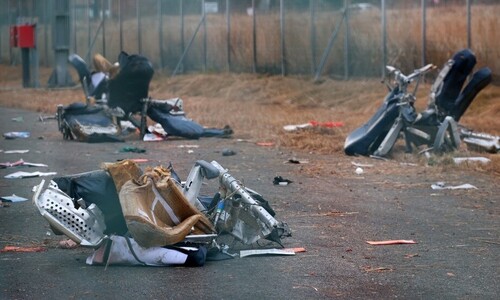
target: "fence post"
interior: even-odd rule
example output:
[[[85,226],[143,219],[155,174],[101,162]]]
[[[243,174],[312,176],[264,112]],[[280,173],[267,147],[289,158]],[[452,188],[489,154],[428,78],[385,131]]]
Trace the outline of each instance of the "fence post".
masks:
[[[349,14],[349,12],[350,0],[345,0],[344,2],[345,16],[345,26],[344,47],[344,78],[346,81],[349,77],[349,57],[350,35]]]
[[[470,49],[472,47],[471,42],[471,5],[471,0],[467,0],[467,47]]]
[[[257,55],[256,36],[256,11],[255,0],[252,0],[252,36],[253,48],[252,46],[253,52],[253,72],[256,73],[257,69]]]
[[[316,12],[316,1],[314,0],[309,0],[310,12],[310,31],[311,55],[311,69],[312,75],[314,75],[316,68],[316,28],[315,24]]]
[[[202,8],[203,28],[203,72],[206,72],[207,70],[207,32],[206,17],[206,13],[205,0],[202,0]]]
[[[105,29],[106,11],[104,7],[104,2],[101,3],[102,21],[102,54],[105,58],[106,56],[106,40]]]
[[[422,8],[422,27],[421,31],[422,37],[422,61],[421,63],[423,67],[426,63],[426,0],[422,0],[421,2]]]
[[[226,22],[227,28],[226,26],[227,51],[227,67],[226,65],[227,72],[230,72],[231,68],[231,56],[230,49],[231,41],[230,43],[231,33],[231,27],[230,8],[230,0],[226,0]]]
[[[141,33],[142,32],[141,16],[140,1],[138,0],[136,0],[136,7],[137,25],[138,43],[138,52],[142,54],[142,50]]]
[[[118,9],[119,33],[119,41],[120,51],[124,50],[123,49],[123,24],[122,11],[122,7],[121,0],[118,0],[118,5],[119,5]]]
[[[385,78],[386,74],[387,56],[387,40],[386,19],[386,2],[385,0],[381,0],[381,10],[382,18],[381,16],[382,22],[381,21],[382,29],[381,27],[382,34],[382,78]]]
[[[184,29],[184,15],[183,4],[183,0],[180,0],[180,36],[181,42],[180,40],[181,48],[181,52],[184,53],[185,51]],[[181,60],[179,67],[182,73],[184,71],[183,64],[183,63]],[[175,71],[174,74],[175,76]]]
[[[285,12],[284,1],[280,0],[280,25],[281,55],[281,64],[282,76],[286,76],[286,59],[285,54],[286,56],[285,43]]]
[[[159,35],[159,52],[160,64],[160,68],[162,71],[164,67],[163,50],[163,2],[162,0],[158,0],[157,5],[158,3],[158,10],[159,16],[158,14],[159,20],[158,19],[159,25],[159,31],[158,29]]]
[[[91,50],[92,46],[91,37],[91,29],[90,10],[90,0],[87,0],[87,22],[88,28],[87,26],[88,42],[88,47],[87,51],[88,55],[86,57],[87,62],[91,61],[90,60]],[[94,9],[93,11],[95,11]]]

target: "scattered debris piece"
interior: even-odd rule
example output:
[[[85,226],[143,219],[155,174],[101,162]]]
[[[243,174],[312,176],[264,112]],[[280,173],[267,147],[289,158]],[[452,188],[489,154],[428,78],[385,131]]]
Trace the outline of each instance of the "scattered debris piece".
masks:
[[[259,146],[269,147],[274,145],[274,143],[272,142],[257,142],[256,144]]]
[[[160,142],[166,140],[167,138],[163,136],[159,135],[155,133],[146,133],[142,139],[145,142]]]
[[[47,120],[56,120],[57,118],[57,116],[55,115],[49,115],[47,116],[39,115],[39,121],[41,122],[45,122]]]
[[[50,176],[58,174],[55,172],[24,172],[20,171],[18,172],[17,172],[4,176],[4,178],[12,179],[25,178],[37,177],[44,176]]]
[[[236,152],[230,149],[226,148],[222,150],[222,156],[231,156],[236,155]]]
[[[364,172],[364,171],[361,167],[357,167],[355,171],[356,174],[359,175],[363,174]]]
[[[120,152],[124,152],[141,153],[145,153],[146,151],[146,150],[141,148],[129,146],[127,146],[120,149]]]
[[[403,257],[408,258],[419,257],[419,254],[417,253],[410,253],[412,254],[407,254]]]
[[[312,121],[308,122],[313,126],[315,127],[319,127],[332,128],[345,126],[343,122],[332,122],[334,121],[323,122]]]
[[[199,148],[199,145],[191,144],[188,144],[184,145],[178,145],[178,148]]]
[[[11,119],[12,121],[17,122],[24,122],[24,120],[22,116],[18,116],[20,117],[15,117]]]
[[[274,176],[273,183],[275,185],[279,185],[284,186],[289,184],[293,182],[293,181],[286,179],[285,179],[281,176],[276,176],[275,178]]]
[[[453,158],[455,164],[460,164],[464,162],[479,162],[485,164],[489,163],[492,161],[488,158],[484,157],[455,157],[457,158]]]
[[[469,184],[465,184],[454,186],[446,186],[445,182],[437,182],[436,184],[432,184],[431,187],[431,188],[435,190],[450,189],[476,189],[478,188],[473,185]]]
[[[294,158],[289,159],[286,163],[297,164],[306,164],[310,162],[307,160],[301,160]]]
[[[32,163],[26,162],[22,159],[19,160],[15,162],[8,162],[0,163],[0,169],[2,168],[15,167],[19,166],[38,167],[48,167],[48,165],[39,163]]]
[[[29,138],[30,136],[30,132],[8,132],[3,134],[3,136],[7,139],[25,138]]]
[[[0,197],[3,201],[10,202],[21,202],[26,201],[29,199],[21,197],[14,194],[10,195],[12,196],[4,196]]]
[[[417,243],[413,240],[385,240],[383,241],[367,241],[368,244],[373,245],[388,245],[405,244],[415,244]]]
[[[163,141],[167,138],[154,133],[146,133],[143,138],[143,141],[147,142],[158,141]]]
[[[344,126],[344,122],[334,122],[330,121],[328,122],[324,122],[310,121],[310,122],[302,124],[292,125],[286,125],[282,128],[286,131],[295,131],[299,129],[302,129],[312,127],[322,127],[329,128],[340,127]]]
[[[384,267],[378,267],[364,266],[363,268],[365,272],[378,272],[389,271],[393,271],[393,269],[392,268]]]
[[[351,161],[351,164],[357,167],[365,168],[374,167],[374,165],[372,164],[364,164],[358,163]]]
[[[22,154],[27,153],[30,151],[27,149],[25,150],[9,150],[3,152],[6,154]]]
[[[39,252],[43,252],[47,250],[47,248],[43,247],[29,247],[11,246],[5,246],[0,252]]]
[[[485,151],[489,153],[498,153],[500,150],[500,136],[494,136],[489,134],[483,133],[478,133],[471,131],[473,130],[462,129],[460,133],[463,140],[466,144],[468,148],[478,151]]]
[[[58,244],[60,248],[65,249],[74,249],[78,247],[80,245],[74,241],[70,239],[66,239],[64,240],[60,240]]]
[[[295,255],[295,253],[304,252],[306,252],[305,248],[289,248],[279,249],[274,248],[270,249],[258,249],[244,250],[240,250],[240,258],[241,258],[254,255]]]

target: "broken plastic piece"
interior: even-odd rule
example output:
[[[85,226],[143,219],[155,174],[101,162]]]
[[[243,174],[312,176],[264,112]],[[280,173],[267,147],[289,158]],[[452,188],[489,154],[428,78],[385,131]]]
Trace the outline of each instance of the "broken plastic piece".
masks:
[[[436,184],[432,184],[431,187],[431,188],[435,190],[450,189],[476,189],[478,188],[473,185],[469,184],[465,184],[454,186],[446,186],[444,182],[437,182]]]
[[[274,248],[270,249],[261,249],[241,250],[240,253],[240,258],[241,258],[254,255],[295,255],[295,253],[302,252],[306,252],[305,248],[289,248],[279,249]]]
[[[1,200],[8,202],[20,202],[28,200],[28,199],[21,197],[17,196],[14,194],[11,196],[4,196],[0,197]]]
[[[458,157],[453,159],[455,163],[456,164],[460,164],[464,162],[480,162],[484,164],[491,162],[492,161],[488,158],[484,157]]]
[[[5,176],[4,177],[4,178],[11,179],[28,178],[44,176],[50,176],[58,174],[55,172],[24,172],[20,171],[18,172],[12,173]]]
[[[30,136],[30,132],[8,132],[3,134],[3,136],[7,139],[25,138],[29,138]]]

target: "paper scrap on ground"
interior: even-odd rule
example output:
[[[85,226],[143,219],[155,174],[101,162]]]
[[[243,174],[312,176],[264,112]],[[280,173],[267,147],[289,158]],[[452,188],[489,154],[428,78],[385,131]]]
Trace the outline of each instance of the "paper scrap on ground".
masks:
[[[459,164],[465,162],[480,162],[484,164],[491,162],[492,161],[488,158],[484,157],[455,157],[457,158],[453,158],[455,164]]]
[[[295,255],[295,253],[304,252],[306,252],[305,248],[289,248],[279,249],[273,248],[271,249],[260,249],[244,250],[240,250],[240,258],[247,257],[245,256],[260,255]]]
[[[30,136],[30,132],[7,132],[2,135],[7,139],[11,139],[24,138],[29,138]]]
[[[11,202],[19,202],[26,201],[29,199],[21,197],[20,197],[14,194],[11,196],[4,196],[0,197],[1,200]]]
[[[20,171],[18,172],[17,172],[4,176],[4,178],[12,179],[23,178],[27,178],[45,176],[50,176],[58,174],[55,172],[24,172]]]
[[[385,240],[383,241],[367,241],[368,244],[373,245],[388,245],[405,244],[415,244],[417,243],[413,240]]]
[[[15,162],[8,162],[0,163],[0,168],[15,167],[19,166],[38,167],[48,167],[46,164],[36,163],[25,162],[23,159],[21,159]]]
[[[154,133],[146,133],[143,138],[143,141],[147,142],[158,141],[165,141],[167,138]]]
[[[302,124],[292,125],[286,125],[282,128],[286,131],[295,131],[299,129],[302,129],[310,127],[322,127],[329,128],[340,127],[344,126],[344,122],[334,122],[330,121],[328,122],[324,122],[310,121],[310,122]]]
[[[476,189],[478,188],[473,185],[469,184],[465,184],[454,186],[448,186],[443,182],[437,182],[436,184],[432,184],[431,187],[431,188],[435,190],[452,189]]]
[[[30,151],[28,150],[7,150],[3,152],[6,154],[22,154],[27,153]]]

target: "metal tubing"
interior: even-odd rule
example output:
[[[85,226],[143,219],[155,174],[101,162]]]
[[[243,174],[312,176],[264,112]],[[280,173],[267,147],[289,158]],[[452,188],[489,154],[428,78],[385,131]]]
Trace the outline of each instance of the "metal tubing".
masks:
[[[422,59],[421,64],[424,65],[426,64],[426,0],[422,0],[421,2],[422,10],[422,27],[421,31],[422,37]]]
[[[381,27],[382,35],[382,78],[385,78],[386,74],[387,56],[387,40],[386,9],[386,2],[385,0],[381,0],[381,11],[382,17],[381,15],[382,23],[382,29]]]
[[[286,56],[285,45],[285,14],[284,9],[285,11],[284,5],[284,1],[280,0],[280,35],[281,55],[281,64],[282,76],[286,76],[286,59],[285,54]]]
[[[230,7],[230,0],[226,0],[226,28],[227,54],[227,63],[226,67],[228,73],[231,69],[231,42],[231,26]]]
[[[252,45],[253,53],[253,66],[252,64],[253,72],[256,73],[257,71],[257,52],[256,29],[256,11],[255,0],[252,0],[252,39],[253,47]]]

